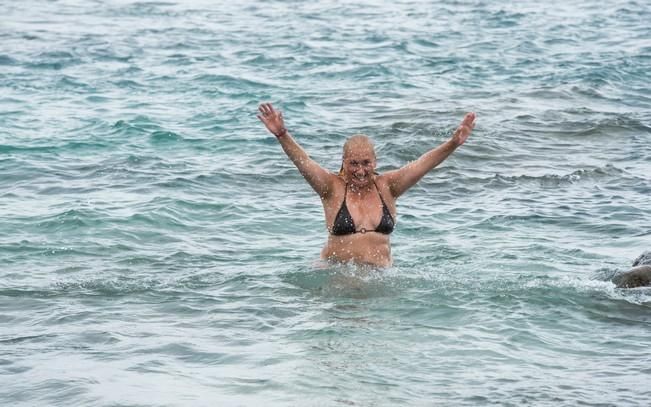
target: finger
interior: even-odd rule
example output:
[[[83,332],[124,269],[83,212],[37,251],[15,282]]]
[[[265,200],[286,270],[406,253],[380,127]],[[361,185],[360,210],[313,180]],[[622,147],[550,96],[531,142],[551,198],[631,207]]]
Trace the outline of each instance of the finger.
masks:
[[[467,113],[463,119],[461,125],[471,126],[475,119],[475,115],[472,111],[471,113]]]
[[[271,103],[266,104],[268,105],[269,113],[274,115],[275,111]]]
[[[265,117],[261,115],[257,115],[256,117],[268,128],[269,124],[268,123],[268,119]]]
[[[262,105],[261,103],[261,108],[262,114],[266,116],[267,115],[270,113],[269,106],[269,104],[267,103],[263,103]]]
[[[260,113],[264,115],[265,113],[265,108],[264,104],[260,104],[258,109],[260,112]]]

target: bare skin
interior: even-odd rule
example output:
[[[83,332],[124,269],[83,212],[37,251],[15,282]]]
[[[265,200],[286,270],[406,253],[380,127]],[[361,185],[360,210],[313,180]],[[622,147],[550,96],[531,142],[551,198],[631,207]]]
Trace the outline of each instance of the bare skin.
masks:
[[[372,143],[366,136],[354,136],[345,144],[342,162],[342,170],[340,174],[328,171],[311,159],[285,128],[282,112],[275,109],[268,103],[262,103],[259,108],[260,113],[257,117],[263,122],[268,130],[276,136],[282,148],[320,198],[323,205],[327,228],[331,232],[332,226],[345,198],[347,207],[356,227],[356,233],[337,236],[329,233],[327,241],[321,253],[321,258],[336,262],[351,262],[382,267],[390,266],[392,261],[389,235],[374,231],[382,218],[382,203],[380,195],[386,204],[394,220],[396,219],[396,200],[426,174],[446,159],[455,149],[464,144],[475,126],[475,113],[467,113],[450,139],[424,154],[418,159],[400,168],[379,175],[375,173],[377,162]]]

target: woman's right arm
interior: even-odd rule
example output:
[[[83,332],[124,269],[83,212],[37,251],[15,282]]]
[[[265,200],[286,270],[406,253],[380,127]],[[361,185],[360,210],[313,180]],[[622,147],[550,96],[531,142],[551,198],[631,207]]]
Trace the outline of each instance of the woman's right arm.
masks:
[[[312,159],[308,155],[294,139],[284,126],[284,120],[282,114],[279,110],[275,110],[270,103],[263,104],[259,106],[260,115],[256,115],[265,125],[270,132],[275,135],[287,155],[297,168],[301,174],[315,191],[322,198],[326,198],[332,190],[333,179],[337,177],[320,166]]]

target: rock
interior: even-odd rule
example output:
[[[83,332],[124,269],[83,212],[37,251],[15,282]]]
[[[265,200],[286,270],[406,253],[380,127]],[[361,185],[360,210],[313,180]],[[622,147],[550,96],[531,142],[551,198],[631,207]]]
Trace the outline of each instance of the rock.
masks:
[[[633,263],[632,266],[634,267],[642,265],[651,265],[651,251],[646,251],[640,255]]]
[[[640,265],[633,268],[626,272],[620,273],[614,276],[612,280],[618,288],[631,288],[647,286],[651,286],[651,265]]]

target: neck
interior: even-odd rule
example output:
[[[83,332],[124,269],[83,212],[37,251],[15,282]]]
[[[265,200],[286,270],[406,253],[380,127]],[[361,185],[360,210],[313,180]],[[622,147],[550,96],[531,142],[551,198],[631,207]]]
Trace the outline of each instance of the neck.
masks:
[[[355,193],[359,195],[365,195],[371,192],[373,188],[373,182],[371,182],[367,185],[362,187],[359,187],[351,183],[348,183],[348,186],[351,192]]]

